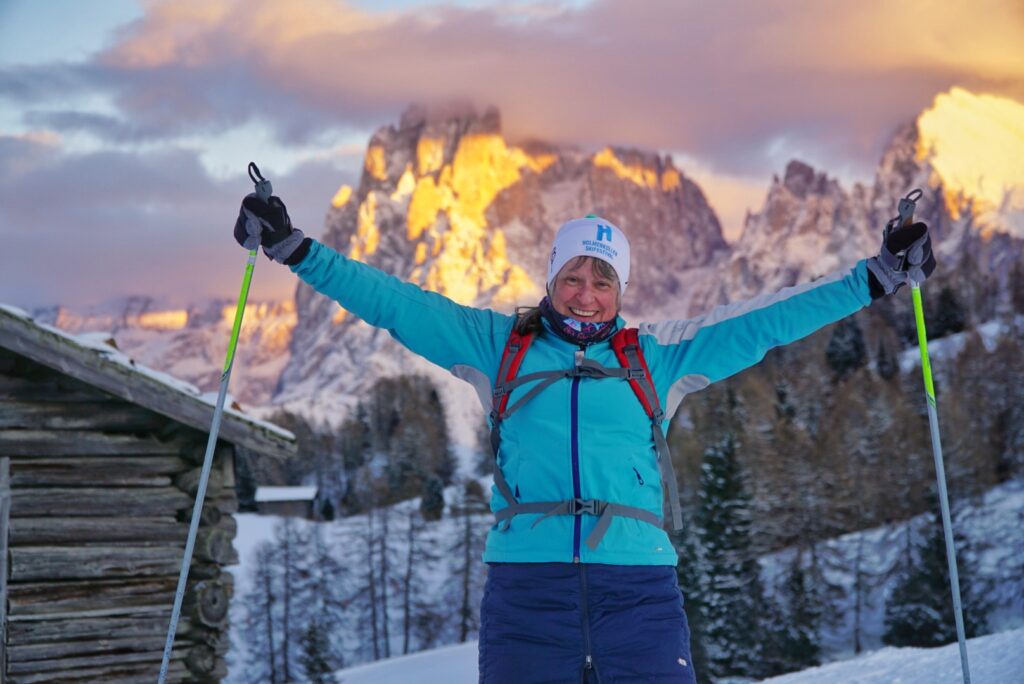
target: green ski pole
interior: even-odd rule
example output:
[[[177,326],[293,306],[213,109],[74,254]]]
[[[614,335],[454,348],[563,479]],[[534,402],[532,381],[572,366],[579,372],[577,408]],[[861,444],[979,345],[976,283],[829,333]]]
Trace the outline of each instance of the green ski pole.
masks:
[[[259,247],[249,251],[230,338],[199,482],[183,559],[180,571],[157,684],[165,684],[173,644],[182,604],[206,491],[226,396],[245,307]],[[257,196],[264,201],[268,201],[272,193],[271,182],[263,178],[255,164],[250,162],[248,172],[254,183]]]
[[[970,684],[970,676],[961,601],[961,597],[951,518],[938,423],[936,400],[927,345],[927,339],[920,283],[910,280],[917,333],[920,350],[933,452],[941,511],[955,622],[964,684]],[[899,215],[890,221],[886,228],[887,235],[894,225],[905,226],[912,223],[916,202],[923,194],[920,189],[915,189],[899,202],[898,209]]]

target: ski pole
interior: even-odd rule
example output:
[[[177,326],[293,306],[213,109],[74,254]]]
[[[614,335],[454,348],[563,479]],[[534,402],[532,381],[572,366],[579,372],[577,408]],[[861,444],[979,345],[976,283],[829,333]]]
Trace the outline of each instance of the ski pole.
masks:
[[[183,559],[180,571],[157,684],[165,682],[191,561],[210,473],[235,352],[254,267],[258,252],[258,247],[249,251],[224,366],[199,482]],[[250,179],[254,182],[256,195],[266,203],[273,191],[270,181],[263,178],[255,163],[250,162],[248,169]]]
[[[960,589],[950,511],[938,423],[935,394],[929,358],[920,283],[910,280],[917,333],[920,350],[933,452],[944,533],[949,576],[964,684],[970,684],[970,676],[961,601]],[[886,228],[887,233],[894,225],[905,226],[912,223],[916,202],[923,194],[920,189],[915,189],[898,202],[899,215],[890,221]]]

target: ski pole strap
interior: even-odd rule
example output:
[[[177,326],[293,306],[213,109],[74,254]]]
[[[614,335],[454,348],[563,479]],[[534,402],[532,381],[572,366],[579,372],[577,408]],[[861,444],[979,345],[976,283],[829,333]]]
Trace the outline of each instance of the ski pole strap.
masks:
[[[522,514],[543,514],[532,523],[531,529],[551,516],[560,515],[598,515],[598,522],[584,542],[592,550],[596,550],[610,526],[613,517],[617,516],[635,519],[654,525],[660,529],[662,520],[658,515],[641,508],[613,503],[595,499],[583,499],[575,498],[556,502],[526,502],[513,504],[496,512],[496,519],[499,524],[508,524],[514,516]]]

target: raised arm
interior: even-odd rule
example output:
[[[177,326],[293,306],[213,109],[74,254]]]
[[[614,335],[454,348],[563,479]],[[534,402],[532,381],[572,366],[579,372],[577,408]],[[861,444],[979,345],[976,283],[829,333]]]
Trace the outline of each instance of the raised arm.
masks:
[[[664,388],[689,375],[694,389],[723,379],[759,362],[771,348],[791,343],[859,310],[870,303],[867,266],[864,259],[854,267],[816,280],[744,301],[719,306],[706,314],[692,319],[640,324],[640,333],[645,353],[656,359],[656,383]]]
[[[284,203],[275,195],[263,200],[254,193],[244,198],[234,230],[236,240],[249,250],[260,244],[272,260],[287,265],[306,282],[370,324],[388,330],[394,338],[415,353],[473,383],[479,392],[496,372],[505,340],[511,329],[512,317],[494,312],[460,305],[437,293],[425,291],[368,265],[347,258],[332,249],[305,236],[292,226]]]
[[[796,341],[869,305],[874,299],[893,294],[907,281],[923,282],[935,268],[928,228],[923,222],[885,232],[880,255],[859,261],[854,267],[815,280],[741,302],[719,306],[707,314],[693,319],[644,324],[640,325],[640,338],[646,356],[654,360],[652,372],[656,386],[664,393],[669,416],[685,395],[738,372],[759,362],[769,349]]]
[[[511,328],[512,318],[496,312],[460,305],[438,293],[427,291],[363,263],[349,259],[321,243],[312,240],[307,255],[291,268],[301,279],[371,325],[385,329],[399,342],[415,353],[448,370],[461,365],[475,368],[489,377],[496,372],[504,342]]]

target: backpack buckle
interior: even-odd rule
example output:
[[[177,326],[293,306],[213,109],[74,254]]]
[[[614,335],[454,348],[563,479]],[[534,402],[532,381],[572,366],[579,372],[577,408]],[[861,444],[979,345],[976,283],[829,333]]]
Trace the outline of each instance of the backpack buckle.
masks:
[[[576,498],[568,500],[568,514],[576,516],[581,515],[600,515],[603,511],[607,504],[602,501],[594,499],[583,499]]]
[[[627,380],[638,380],[646,378],[646,374],[642,368],[627,368]]]

